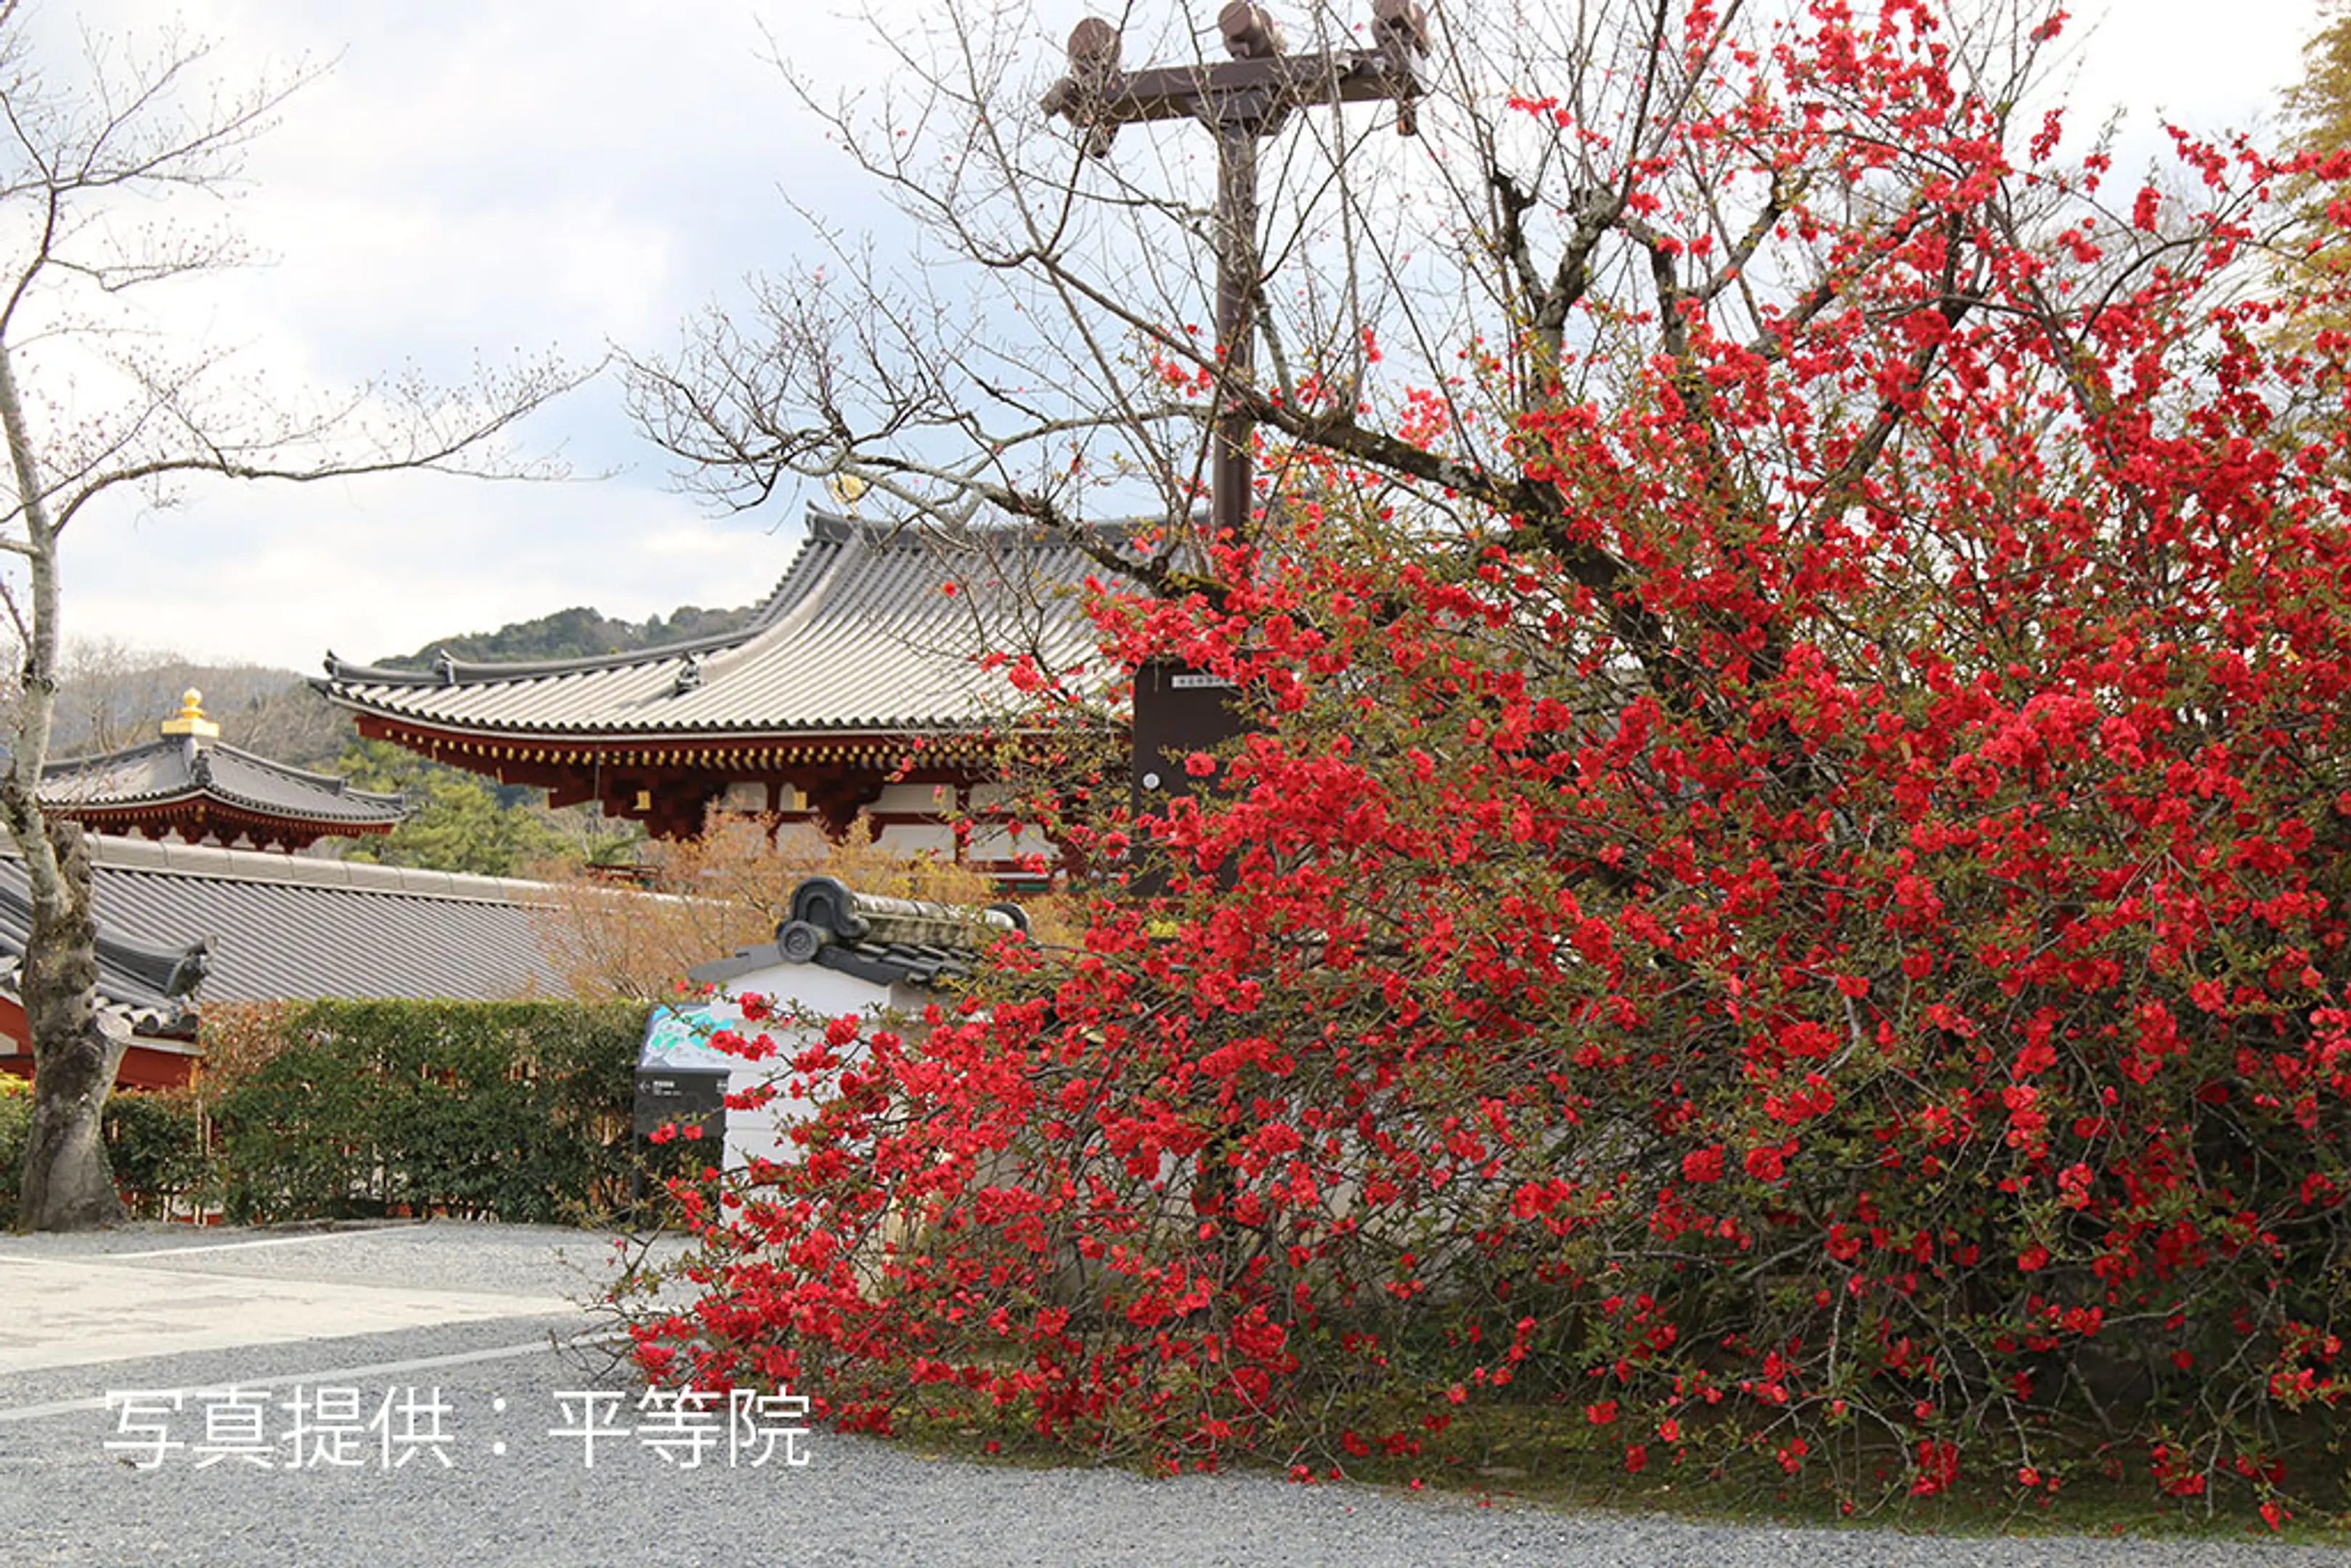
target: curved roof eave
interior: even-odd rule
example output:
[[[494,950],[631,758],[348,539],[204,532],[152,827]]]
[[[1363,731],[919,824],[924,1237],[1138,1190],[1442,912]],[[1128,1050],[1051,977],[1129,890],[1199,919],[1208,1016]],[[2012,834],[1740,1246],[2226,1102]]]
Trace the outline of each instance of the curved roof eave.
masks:
[[[940,530],[815,515],[780,584],[749,624],[726,636],[596,658],[493,665],[444,661],[436,672],[382,672],[334,661],[315,687],[380,736],[441,737],[464,746],[583,746],[598,751],[710,747],[735,750],[955,736],[1019,724],[1019,698],[983,655],[993,647],[1034,647],[1052,664],[1073,667],[1092,661],[1098,643],[1077,584],[1100,573],[1093,549],[1029,524]],[[1099,532],[1116,548],[1134,525],[1105,525]]]
[[[664,663],[737,647],[765,631],[805,594],[805,547],[793,559],[768,597],[740,628],[621,653],[550,660],[506,662],[461,660],[444,655],[431,670],[414,671],[342,661],[330,650],[325,657],[327,674],[308,678],[314,690],[342,701],[329,688],[340,684],[438,687],[489,681],[523,680]],[[840,543],[858,526],[854,520],[811,510],[808,523],[810,538]]]
[[[259,772],[309,787],[336,799],[366,805],[404,809],[408,802],[400,792],[373,791],[351,788],[346,776],[302,768],[215,741],[208,749],[216,758],[225,755],[254,767]]]
[[[336,825],[373,824],[393,825],[413,814],[413,807],[404,797],[356,791],[329,798],[373,810],[338,815],[306,810],[289,802],[275,801],[212,786],[194,785],[175,790],[160,790],[142,795],[46,799],[44,808],[71,816],[131,811],[149,811],[199,803],[215,805],[261,818]]]
[[[822,610],[822,598],[844,571],[872,571],[872,556],[910,535],[945,553],[960,550],[985,558],[991,549],[1010,546],[1056,548],[1072,555],[1071,567],[1099,573],[1102,565],[1078,546],[1033,524],[1008,524],[926,531],[916,522],[872,523],[811,509],[805,537],[772,592],[744,625],[734,631],[622,653],[562,659],[506,663],[460,660],[444,655],[428,671],[401,670],[345,661],[329,651],[325,659],[326,674],[308,678],[313,688],[337,705],[391,713],[383,699],[360,695],[350,687],[405,689],[426,693],[646,669],[667,664],[685,664],[704,655],[739,650]],[[1131,521],[1091,526],[1113,549],[1126,544],[1145,524]]]
[[[598,751],[687,747],[732,750],[893,741],[913,744],[975,740],[984,734],[1027,734],[1027,727],[1017,724],[990,726],[979,721],[959,724],[934,719],[916,722],[879,721],[869,726],[758,729],[725,728],[586,732],[561,728],[481,727],[389,709],[369,708],[368,716],[412,731],[465,740],[507,744],[539,743]]]
[[[104,753],[56,760],[45,768],[41,797],[46,806],[68,813],[155,809],[207,800],[267,816],[332,823],[403,821],[414,810],[402,794],[352,789],[343,777],[293,767],[215,740],[203,748],[209,764],[200,775],[183,766],[170,770],[176,775],[141,789],[110,792],[107,783],[140,770],[138,764],[150,759],[178,761],[189,755],[181,737],[165,737]],[[231,774],[241,768],[258,778],[265,787],[280,782],[290,787],[285,800],[236,789],[225,782],[217,772],[225,761]],[[86,792],[68,792],[77,784]],[[329,803],[340,810],[319,810]]]

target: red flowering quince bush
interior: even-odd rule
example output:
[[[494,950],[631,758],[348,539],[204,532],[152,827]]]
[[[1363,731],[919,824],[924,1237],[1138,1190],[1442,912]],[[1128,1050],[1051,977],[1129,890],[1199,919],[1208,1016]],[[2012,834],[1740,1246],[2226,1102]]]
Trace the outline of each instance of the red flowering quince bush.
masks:
[[[1259,531],[1216,545],[1197,592],[1153,595],[1095,584],[1105,654],[1124,670],[1167,659],[1231,682],[1246,733],[1191,760],[1196,791],[1139,816],[1053,807],[1067,848],[1098,873],[1081,941],[1008,946],[982,986],[916,1019],[841,1020],[791,1035],[784,1073],[827,1100],[788,1165],[762,1168],[699,1219],[698,1303],[638,1326],[647,1360],[681,1380],[791,1382],[846,1426],[886,1428],[917,1412],[995,1412],[1072,1447],[1184,1465],[1247,1455],[1317,1472],[1421,1449],[1492,1412],[1541,1410],[1625,1470],[1685,1466],[1867,1500],[1982,1482],[2039,1496],[2091,1473],[2251,1510],[2334,1494],[2351,1270],[2351,956],[2344,950],[2351,818],[2351,497],[2343,341],[2246,283],[2283,217],[2283,183],[2345,171],[2179,136],[2184,183],[2144,191],[1970,93],[1929,6],[1886,4],[1867,25],[1824,3],[1768,46],[1710,57],[1708,103],[1626,163],[1606,214],[1640,308],[1588,295],[1577,333],[1480,340],[1384,422],[1345,404],[1263,411],[1270,484]],[[1750,217],[1729,228],[1687,193],[1690,170]],[[1148,896],[1110,874],[1131,852],[1166,869]],[[1569,111],[1530,96],[1513,112],[1550,134]],[[1458,446],[1465,409],[1482,409],[1488,447]]]

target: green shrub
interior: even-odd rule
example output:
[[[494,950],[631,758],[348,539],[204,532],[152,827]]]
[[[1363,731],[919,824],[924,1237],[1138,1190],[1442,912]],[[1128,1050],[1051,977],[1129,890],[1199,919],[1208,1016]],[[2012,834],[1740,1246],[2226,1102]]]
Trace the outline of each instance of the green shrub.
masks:
[[[273,1016],[271,1047],[211,1098],[227,1216],[234,1221],[370,1216],[400,1211],[556,1222],[615,1208],[628,1198],[635,1153],[629,1130],[634,1064],[647,1014],[642,1004],[325,1001],[282,1009]]]
[[[405,1001],[326,1002],[221,1011],[221,1051],[207,1036],[206,1075],[193,1091],[118,1092],[109,1102],[104,1130],[115,1179],[133,1216],[158,1218],[181,1207],[218,1204],[234,1222],[437,1213],[516,1221],[564,1221],[620,1209],[636,1195],[642,1150],[630,1134],[634,1064],[647,1014],[642,1004]],[[32,1103],[30,1083],[0,1075],[0,1227],[14,1226]]]
[[[109,1099],[102,1126],[115,1183],[132,1216],[142,1218],[166,1218],[175,1207],[204,1204],[211,1192],[213,1177],[199,1102],[188,1090],[118,1092]]]
[[[132,1215],[141,1218],[162,1217],[177,1202],[202,1202],[210,1178],[198,1103],[187,1091],[120,1092],[110,1098],[104,1114],[103,1132],[115,1180]],[[33,1105],[30,1082],[0,1074],[0,1228],[14,1228]]]
[[[14,1228],[32,1107],[31,1085],[28,1081],[0,1073],[0,1228]]]

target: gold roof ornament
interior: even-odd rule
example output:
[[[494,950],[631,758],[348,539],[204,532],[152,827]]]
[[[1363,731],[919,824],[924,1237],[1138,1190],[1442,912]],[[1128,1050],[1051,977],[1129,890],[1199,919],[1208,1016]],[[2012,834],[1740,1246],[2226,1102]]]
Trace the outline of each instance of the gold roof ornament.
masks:
[[[220,733],[219,725],[206,718],[202,709],[200,689],[190,687],[183,692],[180,709],[175,716],[162,722],[159,732],[164,736],[187,736],[199,739],[216,738]]]
[[[868,482],[853,472],[841,470],[826,476],[823,483],[828,497],[850,517],[855,517],[858,503],[870,488]]]

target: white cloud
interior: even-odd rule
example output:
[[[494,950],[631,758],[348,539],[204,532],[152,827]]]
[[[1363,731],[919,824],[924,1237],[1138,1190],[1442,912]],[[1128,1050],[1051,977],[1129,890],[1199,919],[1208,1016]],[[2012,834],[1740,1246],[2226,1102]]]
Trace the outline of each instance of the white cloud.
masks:
[[[72,632],[199,657],[315,670],[326,651],[364,661],[408,652],[442,638],[583,604],[634,621],[690,602],[714,608],[760,600],[780,575],[794,541],[747,523],[714,523],[674,497],[609,483],[514,487],[434,476],[403,476],[327,488],[242,489],[223,503],[112,525],[107,540],[78,539],[67,560]]]
[[[2300,77],[2300,44],[2317,20],[2312,0],[2229,0],[2220,6],[2174,0],[2116,0],[2109,5],[2079,5],[2081,76],[2075,101],[2094,119],[2108,105],[2125,107],[2147,120],[2160,113],[2196,130],[2252,129],[2254,122],[2273,118],[2278,95]]]
[[[616,0],[409,0],[395,5],[294,0],[52,0],[43,25],[59,37],[78,25],[145,30],[183,15],[191,30],[222,38],[222,69],[234,77],[273,58],[336,58],[332,71],[289,103],[280,129],[256,151],[242,222],[274,265],[188,296],[183,321],[218,341],[247,343],[255,366],[298,383],[346,386],[412,361],[456,380],[476,361],[556,348],[591,361],[611,342],[659,348],[684,315],[811,247],[778,193],[778,183],[852,232],[880,220],[877,198],[829,153],[777,76],[751,7]],[[536,421],[533,433],[602,479],[565,486],[483,486],[423,478],[270,489],[209,486],[165,515],[103,508],[78,522],[66,546],[68,633],[311,669],[327,648],[361,659],[580,603],[636,619],[683,603],[742,603],[766,592],[789,553],[788,499],[757,518],[711,518],[664,487],[661,459],[629,436],[614,383],[606,379]],[[2117,101],[2213,126],[2258,117],[2296,74],[2307,0],[2232,0],[2223,14],[2180,0],[2118,0],[2101,26],[2080,32],[2079,118]],[[766,7],[798,58],[844,87],[880,80],[882,68],[860,26],[804,5]],[[882,9],[910,16],[913,0],[883,0]]]

